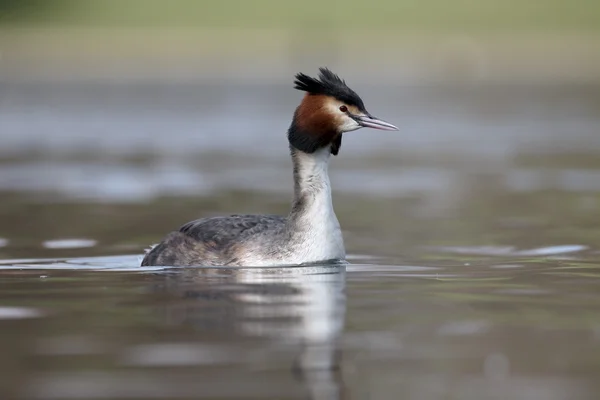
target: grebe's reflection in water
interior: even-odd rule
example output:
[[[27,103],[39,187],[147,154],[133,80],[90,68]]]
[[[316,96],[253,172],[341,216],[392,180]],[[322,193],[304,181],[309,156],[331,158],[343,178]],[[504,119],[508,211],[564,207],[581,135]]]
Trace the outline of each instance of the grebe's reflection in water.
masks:
[[[166,274],[164,281],[154,287],[155,292],[177,297],[176,301],[161,301],[160,311],[169,325],[191,325],[199,335],[199,340],[237,348],[251,346],[253,339],[266,339],[267,346],[259,345],[264,357],[292,349],[295,354],[290,370],[296,378],[301,380],[313,399],[338,399],[341,395],[338,349],[337,343],[344,326],[345,310],[345,264],[332,264],[273,268],[180,268]]]

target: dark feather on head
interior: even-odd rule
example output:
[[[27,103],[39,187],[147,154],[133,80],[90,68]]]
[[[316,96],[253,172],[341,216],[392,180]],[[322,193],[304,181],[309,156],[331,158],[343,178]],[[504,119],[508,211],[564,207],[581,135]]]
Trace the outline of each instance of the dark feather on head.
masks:
[[[304,91],[310,94],[331,96],[351,106],[355,106],[361,111],[366,112],[362,99],[351,89],[347,86],[344,80],[327,68],[320,68],[319,79],[312,78],[302,73],[298,73],[295,78],[295,89]]]

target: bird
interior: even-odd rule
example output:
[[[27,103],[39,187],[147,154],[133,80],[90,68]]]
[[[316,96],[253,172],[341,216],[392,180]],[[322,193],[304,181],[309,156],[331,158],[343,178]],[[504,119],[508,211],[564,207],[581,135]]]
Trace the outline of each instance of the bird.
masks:
[[[177,230],[170,233],[159,243],[148,249],[140,266],[167,266],[172,267],[205,266],[261,267],[288,266],[318,263],[345,262],[346,254],[342,232],[333,207],[331,186],[328,171],[330,157],[339,155],[343,134],[363,128],[397,131],[397,127],[374,116],[368,112],[360,96],[347,85],[345,81],[327,67],[320,67],[317,79],[300,72],[295,75],[294,88],[305,93],[300,103],[295,110],[287,135],[293,168],[294,189],[290,212],[287,216],[271,215],[233,215],[201,218],[184,224]]]

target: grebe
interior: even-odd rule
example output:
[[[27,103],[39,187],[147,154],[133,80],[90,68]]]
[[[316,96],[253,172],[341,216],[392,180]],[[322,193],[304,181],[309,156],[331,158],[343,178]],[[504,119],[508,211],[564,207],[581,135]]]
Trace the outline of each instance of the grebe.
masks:
[[[300,104],[296,109],[287,134],[293,166],[294,194],[291,210],[287,217],[272,215],[236,215],[198,219],[184,225],[177,231],[172,232],[146,254],[141,266],[269,266],[292,265],[345,260],[345,248],[339,223],[333,209],[328,168],[330,154],[337,155],[340,149],[343,133],[366,127],[383,130],[399,130],[396,126],[375,118],[366,109],[361,98],[342,79],[327,68],[320,68],[319,79],[314,79],[302,73],[295,75],[295,89],[307,92]]]

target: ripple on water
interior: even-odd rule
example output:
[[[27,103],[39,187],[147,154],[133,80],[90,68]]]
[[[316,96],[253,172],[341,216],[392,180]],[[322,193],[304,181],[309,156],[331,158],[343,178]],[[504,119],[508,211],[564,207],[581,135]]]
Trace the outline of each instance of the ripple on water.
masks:
[[[42,317],[44,314],[39,310],[34,308],[20,307],[0,307],[0,320],[26,319],[37,318]]]
[[[372,264],[352,264],[348,266],[348,271],[367,272],[409,272],[430,271],[439,270],[442,268],[430,266],[404,265],[394,265]]]
[[[126,272],[148,272],[182,270],[200,270],[209,271],[215,275],[228,274],[234,271],[238,273],[260,273],[263,279],[269,279],[269,275],[275,278],[285,276],[324,275],[322,274],[338,273],[346,270],[347,263],[311,264],[296,266],[258,267],[226,267],[217,266],[205,267],[201,266],[184,268],[163,266],[140,266],[143,256],[142,254],[133,255],[69,258],[17,259],[0,260],[0,270],[80,270]]]
[[[482,320],[468,320],[466,321],[454,321],[443,324],[437,331],[438,334],[444,336],[463,336],[480,334],[484,333],[490,329],[492,325],[490,322]]]
[[[583,245],[559,245],[557,246],[552,246],[522,250],[518,250],[513,246],[476,246],[472,247],[466,246],[448,246],[430,247],[429,250],[446,253],[469,255],[496,256],[514,256],[518,257],[531,256],[547,256],[556,255],[579,252],[588,249],[588,247]]]
[[[151,271],[164,270],[164,267],[139,267],[143,256],[139,255],[124,255],[120,256],[90,257],[72,258],[68,259],[62,258],[19,259],[0,260],[0,270],[14,269],[25,270],[95,270],[100,271],[104,270],[117,271]]]
[[[157,343],[133,346],[126,349],[120,356],[120,363],[129,366],[164,367],[224,364],[236,361],[240,362],[242,358],[240,352],[230,346],[219,346],[212,344],[209,345],[197,343]]]
[[[70,239],[49,240],[42,243],[42,246],[49,249],[70,249],[85,248],[94,247],[97,243],[97,241],[92,239],[87,239],[74,238]]]

